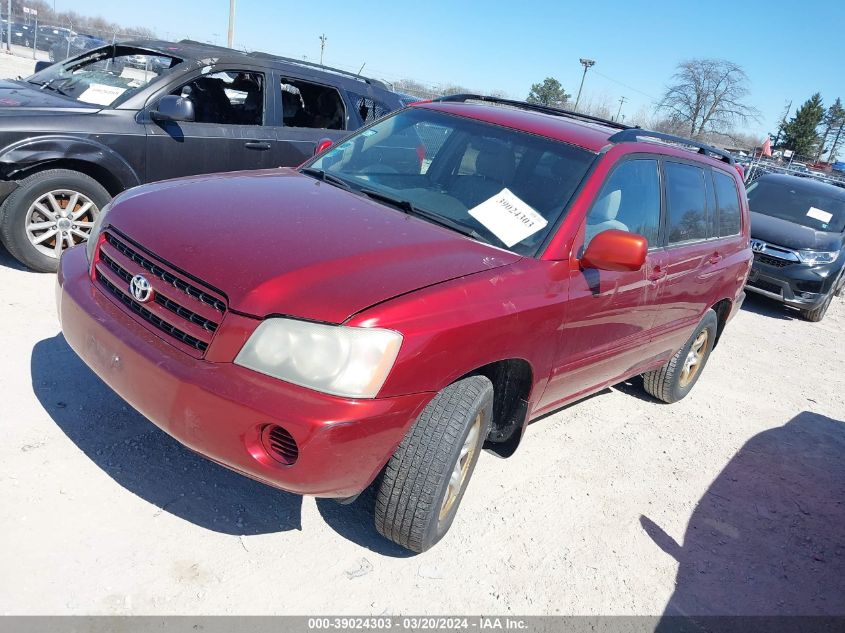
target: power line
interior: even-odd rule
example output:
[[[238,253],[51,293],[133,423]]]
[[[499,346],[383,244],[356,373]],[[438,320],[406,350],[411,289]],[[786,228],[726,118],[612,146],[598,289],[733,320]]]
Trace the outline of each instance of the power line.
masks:
[[[652,95],[631,86],[606,75],[598,71],[594,70],[593,72],[598,75],[610,81],[618,84],[628,89],[638,93],[651,99],[657,101],[658,99]]]

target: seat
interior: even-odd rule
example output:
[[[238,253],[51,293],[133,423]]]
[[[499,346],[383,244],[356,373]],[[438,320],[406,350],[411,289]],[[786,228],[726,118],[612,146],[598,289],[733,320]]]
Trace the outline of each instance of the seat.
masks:
[[[190,83],[193,88],[189,98],[195,103],[196,122],[225,124],[227,123],[236,123],[230,100],[226,94],[223,80],[211,77],[201,77]]]
[[[502,143],[490,141],[477,147],[478,152],[475,161],[475,173],[470,175],[457,175],[449,188],[449,194],[461,201],[469,210],[505,189],[512,179],[515,171],[515,154],[511,147]]]
[[[625,231],[629,230],[627,226],[616,218],[619,212],[622,200],[622,189],[617,189],[607,193],[603,196],[594,204],[587,217],[585,237],[585,246],[591,241],[594,236],[601,232],[612,229],[616,229]]]

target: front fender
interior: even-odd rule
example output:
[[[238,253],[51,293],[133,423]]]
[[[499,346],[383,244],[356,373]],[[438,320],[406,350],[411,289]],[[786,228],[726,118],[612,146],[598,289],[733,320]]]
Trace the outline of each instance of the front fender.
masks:
[[[127,161],[115,151],[94,139],[62,135],[52,135],[20,140],[0,150],[0,167],[6,178],[13,178],[18,174],[36,165],[69,159],[94,164],[106,170],[116,178],[125,189],[141,184],[141,179]]]

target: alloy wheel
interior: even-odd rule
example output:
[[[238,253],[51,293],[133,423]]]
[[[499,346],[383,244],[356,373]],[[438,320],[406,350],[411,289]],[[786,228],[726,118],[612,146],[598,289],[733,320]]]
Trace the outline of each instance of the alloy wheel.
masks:
[[[27,237],[32,245],[45,255],[58,259],[64,249],[86,241],[89,236],[99,209],[89,197],[79,192],[66,189],[56,189],[43,194],[30,205],[25,218],[25,225]]]

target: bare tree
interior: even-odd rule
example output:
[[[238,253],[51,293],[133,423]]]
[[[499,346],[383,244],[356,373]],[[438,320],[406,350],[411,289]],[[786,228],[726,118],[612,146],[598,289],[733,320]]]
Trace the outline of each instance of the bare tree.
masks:
[[[658,105],[658,109],[667,113],[670,118],[684,125],[687,133],[695,139],[709,132],[725,133],[737,125],[759,120],[759,111],[743,101],[749,94],[747,75],[740,66],[727,60],[711,59],[692,59],[680,63],[670,85]]]

